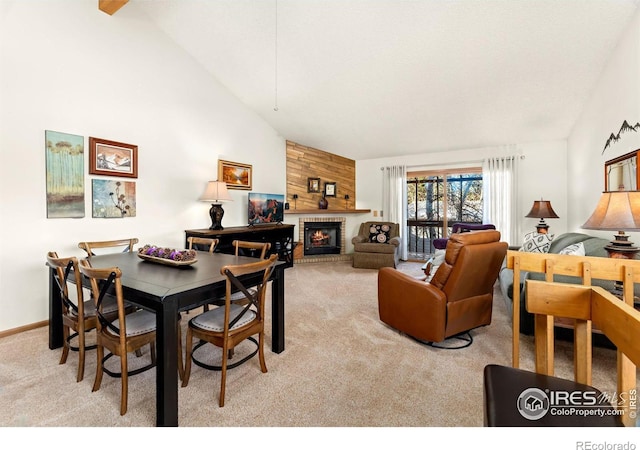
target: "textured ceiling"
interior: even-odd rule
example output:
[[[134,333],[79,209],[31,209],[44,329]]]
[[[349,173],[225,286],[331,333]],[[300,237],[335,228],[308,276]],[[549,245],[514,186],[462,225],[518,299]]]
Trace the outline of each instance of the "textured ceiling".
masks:
[[[609,58],[635,12],[638,0],[223,0],[139,0],[126,6],[132,14],[145,14],[244,103],[273,126],[286,139],[355,159],[363,159],[513,143],[565,139],[569,134]]]

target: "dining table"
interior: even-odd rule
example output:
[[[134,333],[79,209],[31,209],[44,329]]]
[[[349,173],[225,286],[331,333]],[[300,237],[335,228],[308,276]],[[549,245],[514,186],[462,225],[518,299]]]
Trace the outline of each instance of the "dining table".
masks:
[[[223,266],[256,262],[254,257],[197,251],[195,263],[188,265],[170,265],[141,259],[136,252],[105,254],[90,257],[91,266],[99,268],[119,267],[123,274],[121,279],[125,301],[156,314],[156,347],[157,353],[156,376],[156,426],[178,426],[178,392],[179,388],[178,365],[179,313],[206,304],[208,300],[226,296],[226,277],[219,271]],[[285,350],[284,321],[284,274],[286,265],[285,261],[278,261],[270,278],[271,286],[272,352],[281,353]],[[63,332],[60,293],[55,280],[55,269],[49,269],[49,349],[61,348],[63,342]],[[255,286],[262,280],[258,274],[242,280],[248,286]]]

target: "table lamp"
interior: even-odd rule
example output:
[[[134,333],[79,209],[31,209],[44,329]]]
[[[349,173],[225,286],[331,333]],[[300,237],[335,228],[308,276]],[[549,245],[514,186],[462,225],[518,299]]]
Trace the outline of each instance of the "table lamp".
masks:
[[[536,231],[541,234],[547,234],[549,227],[544,220],[544,218],[559,218],[551,206],[550,201],[545,201],[541,199],[540,201],[534,201],[533,205],[529,213],[524,217],[533,218],[539,218],[540,220],[536,227]]]
[[[211,230],[222,230],[223,228],[221,222],[224,215],[224,211],[220,202],[228,201],[232,201],[227,189],[226,183],[219,181],[209,181],[204,192],[199,199],[201,201],[211,202],[212,204],[209,213],[211,218],[212,224],[210,227]]]
[[[612,191],[610,192],[603,192],[595,210],[590,217],[581,227],[585,229],[618,231],[618,235],[614,235],[614,240],[604,247],[607,251],[610,258],[633,259],[640,248],[636,247],[628,240],[629,236],[625,234],[625,231],[640,231],[640,191]]]

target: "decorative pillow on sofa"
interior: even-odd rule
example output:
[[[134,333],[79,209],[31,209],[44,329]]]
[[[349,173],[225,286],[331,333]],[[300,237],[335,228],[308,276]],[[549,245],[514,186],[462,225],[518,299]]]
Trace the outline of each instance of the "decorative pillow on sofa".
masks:
[[[580,243],[573,244],[566,247],[559,252],[559,254],[567,255],[586,256],[584,244],[582,242],[578,242]]]
[[[520,251],[529,252],[548,253],[550,245],[553,240],[554,236],[553,234],[542,234],[534,232],[530,232],[525,235],[525,239]]]
[[[379,243],[387,243],[391,239],[389,234],[390,230],[390,226],[386,224],[372,224],[369,231],[370,231],[369,240],[370,242]]]

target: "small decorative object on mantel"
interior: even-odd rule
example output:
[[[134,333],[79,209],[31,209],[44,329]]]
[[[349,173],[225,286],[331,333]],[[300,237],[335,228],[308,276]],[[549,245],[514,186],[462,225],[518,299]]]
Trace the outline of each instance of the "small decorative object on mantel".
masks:
[[[325,186],[324,193],[327,197],[336,197],[336,183],[334,182],[325,182]]]
[[[297,204],[298,194],[293,194],[292,199],[293,197],[294,203],[294,209],[297,209]]]
[[[322,197],[319,201],[319,209],[327,209],[328,207],[328,201],[326,198],[324,193],[323,193]]]
[[[308,178],[307,189],[308,187],[307,192],[310,193],[319,193],[320,191],[320,178],[314,178],[310,177]]]
[[[345,203],[345,209],[348,209],[349,207],[349,202],[350,196],[347,194],[344,195]]]

